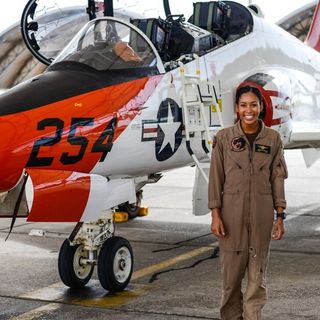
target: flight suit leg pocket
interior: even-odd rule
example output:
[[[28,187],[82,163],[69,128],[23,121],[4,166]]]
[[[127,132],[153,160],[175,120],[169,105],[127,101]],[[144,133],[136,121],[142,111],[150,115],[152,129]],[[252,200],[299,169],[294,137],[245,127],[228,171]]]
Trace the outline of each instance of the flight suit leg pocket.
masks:
[[[229,192],[224,192],[222,202],[221,218],[224,225],[225,231],[225,237],[220,239],[219,240],[219,244],[222,249],[229,251],[239,251],[243,250],[243,243],[242,239],[244,222],[243,224],[243,201],[241,193],[238,191],[234,190],[233,193]]]
[[[249,246],[249,251],[248,277],[247,289],[245,293],[245,302],[249,305],[255,305],[262,308],[265,303],[267,298],[266,279],[267,266],[269,258],[269,248],[263,248],[258,251],[253,246]]]

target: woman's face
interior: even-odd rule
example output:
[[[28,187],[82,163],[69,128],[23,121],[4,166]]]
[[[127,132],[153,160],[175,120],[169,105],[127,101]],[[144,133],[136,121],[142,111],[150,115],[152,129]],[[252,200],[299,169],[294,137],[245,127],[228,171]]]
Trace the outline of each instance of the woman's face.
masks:
[[[252,125],[258,122],[258,118],[261,111],[261,106],[258,98],[255,94],[251,92],[247,92],[247,93],[242,94],[239,99],[238,103],[236,106],[236,111],[238,112],[241,122],[246,125]]]

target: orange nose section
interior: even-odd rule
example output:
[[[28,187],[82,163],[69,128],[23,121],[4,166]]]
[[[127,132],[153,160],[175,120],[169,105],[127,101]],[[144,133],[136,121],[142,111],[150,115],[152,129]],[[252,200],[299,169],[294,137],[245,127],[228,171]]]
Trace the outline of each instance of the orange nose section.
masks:
[[[12,121],[6,117],[0,117],[0,192],[4,192],[9,190],[13,188],[17,184],[21,177],[23,172],[23,166],[19,166],[19,161],[14,159],[14,153],[12,148],[15,144],[16,136],[15,132],[17,124]]]
[[[0,185],[0,192],[5,192],[10,190],[15,187],[15,186],[19,181],[22,175],[23,171],[17,171],[15,172],[8,172],[6,175],[6,172],[1,172],[0,175],[0,180],[1,178]]]

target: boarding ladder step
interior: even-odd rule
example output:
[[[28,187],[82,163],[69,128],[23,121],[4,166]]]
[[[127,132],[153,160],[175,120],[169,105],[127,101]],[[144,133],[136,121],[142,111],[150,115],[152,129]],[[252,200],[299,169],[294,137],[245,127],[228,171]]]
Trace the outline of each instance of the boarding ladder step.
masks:
[[[189,73],[186,65],[179,61],[181,79],[182,81],[182,107],[184,119],[186,142],[187,149],[194,161],[198,169],[207,183],[208,181],[208,170],[204,170],[210,160],[211,154],[207,147],[207,144],[212,145],[212,138],[209,129],[208,116],[214,107],[218,115],[219,127],[223,129],[223,121],[221,111],[221,102],[217,97],[216,91],[213,82],[202,80],[200,76],[200,70],[199,57],[195,54],[193,54],[193,59],[195,59],[196,65],[196,73],[194,74]],[[190,139],[198,133],[201,139],[201,145],[206,157],[205,162],[200,161],[192,150]],[[202,95],[201,88],[206,88],[207,93]]]

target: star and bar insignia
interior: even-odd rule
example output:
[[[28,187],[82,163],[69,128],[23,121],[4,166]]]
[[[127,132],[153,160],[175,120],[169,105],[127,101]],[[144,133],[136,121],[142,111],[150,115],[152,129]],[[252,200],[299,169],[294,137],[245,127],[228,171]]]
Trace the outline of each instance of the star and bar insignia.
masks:
[[[168,159],[173,156],[176,152],[181,144],[183,137],[184,137],[183,130],[182,110],[177,103],[177,102],[170,98],[166,98],[165,100],[161,102],[158,111],[157,118],[155,119],[142,120],[142,135],[141,140],[142,142],[149,141],[155,141],[155,156],[158,161],[164,161]]]

